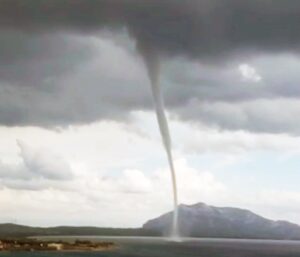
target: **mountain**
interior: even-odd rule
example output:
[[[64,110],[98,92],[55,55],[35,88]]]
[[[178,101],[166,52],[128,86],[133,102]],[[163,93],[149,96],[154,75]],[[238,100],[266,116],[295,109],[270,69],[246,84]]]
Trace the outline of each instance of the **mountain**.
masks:
[[[203,237],[243,238],[280,239],[293,239],[300,240],[300,226],[286,221],[273,221],[262,217],[248,210],[228,207],[216,207],[207,205],[203,203],[199,203],[194,205],[179,205],[179,223],[180,235],[184,236]],[[0,224],[0,237],[17,237],[36,236],[51,235],[55,236],[72,235],[96,235],[119,236],[154,236],[167,235],[171,226],[172,218],[172,211],[145,223],[142,228],[112,228],[90,227],[76,227],[68,226],[50,227],[46,228],[25,226],[7,223],[8,224]]]
[[[156,236],[159,234],[156,232],[146,230],[148,229],[136,228],[111,228],[89,227],[80,227],[64,226],[43,228],[41,227],[32,227],[8,223],[6,224],[0,224],[0,237],[19,237],[36,236],[55,235],[53,236],[74,235],[96,235],[119,236]]]
[[[300,240],[300,226],[286,221],[273,221],[260,216],[248,210],[228,207],[216,207],[207,205],[202,203],[191,205],[179,205],[179,225],[180,235],[184,236],[201,237],[213,237],[236,238],[249,238],[272,239],[295,239]],[[172,220],[172,211],[157,218],[150,220],[143,225],[143,229],[153,230],[162,235],[166,235],[169,232]]]

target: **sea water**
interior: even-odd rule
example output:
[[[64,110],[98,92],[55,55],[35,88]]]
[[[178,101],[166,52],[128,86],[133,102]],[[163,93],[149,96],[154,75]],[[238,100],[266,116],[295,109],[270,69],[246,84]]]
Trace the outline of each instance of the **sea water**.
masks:
[[[164,238],[123,237],[97,237],[93,236],[89,237],[85,236],[86,237],[56,237],[50,239],[65,239],[69,240],[82,239],[94,241],[112,241],[116,243],[118,247],[114,250],[99,252],[28,252],[0,253],[0,256],[15,257],[49,257],[53,256],[57,257],[61,256],[78,257],[159,257],[300,257],[300,242],[296,241],[253,240],[219,239],[205,239],[183,238],[181,242],[173,242]]]

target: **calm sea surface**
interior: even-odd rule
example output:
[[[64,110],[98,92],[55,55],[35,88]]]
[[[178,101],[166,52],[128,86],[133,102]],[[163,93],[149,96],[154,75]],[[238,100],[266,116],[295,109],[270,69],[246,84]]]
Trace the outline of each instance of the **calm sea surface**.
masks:
[[[4,256],[13,257],[28,257],[30,256],[37,257],[66,256],[73,257],[152,257],[268,257],[300,257],[300,242],[294,241],[282,241],[260,240],[246,240],[224,239],[200,239],[186,238],[179,242],[173,242],[167,239],[160,238],[112,237],[104,237],[86,236],[84,237],[55,237],[55,239],[65,239],[69,240],[80,239],[85,239],[93,241],[113,241],[118,245],[118,249],[105,252],[80,252],[76,253],[58,252],[30,252],[4,253],[0,253],[0,257]]]

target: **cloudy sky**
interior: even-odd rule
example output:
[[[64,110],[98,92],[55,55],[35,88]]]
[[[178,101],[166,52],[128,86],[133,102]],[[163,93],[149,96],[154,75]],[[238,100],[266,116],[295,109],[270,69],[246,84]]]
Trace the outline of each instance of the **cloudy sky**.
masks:
[[[158,54],[161,64],[160,77],[173,143],[173,151],[178,179],[179,202],[189,204],[200,202],[220,206],[232,206],[246,208],[272,219],[285,219],[300,224],[300,158],[300,72],[300,27],[300,2],[291,0],[280,1],[236,0],[146,1],[134,0],[118,1],[100,0],[96,1],[70,0],[34,1],[0,0],[0,221],[43,226],[58,225],[89,225],[123,227],[140,226],[147,220],[172,209],[171,179],[154,112],[149,80],[143,58],[145,52]]]

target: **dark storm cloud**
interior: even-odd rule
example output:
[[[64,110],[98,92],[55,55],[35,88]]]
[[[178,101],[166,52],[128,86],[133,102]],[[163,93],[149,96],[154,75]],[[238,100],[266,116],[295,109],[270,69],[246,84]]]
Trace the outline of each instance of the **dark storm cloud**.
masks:
[[[126,0],[96,0],[92,1],[78,0],[38,0],[1,0],[0,5],[0,27],[31,31],[76,30],[80,32],[93,32],[103,27],[110,27],[127,26],[132,34],[136,39],[161,52],[169,54],[182,54],[190,56],[213,57],[228,55],[232,51],[247,49],[252,50],[297,50],[300,37],[300,32],[298,28],[300,21],[300,2],[296,0],[242,0],[189,0],[185,1],[177,0],[154,0],[148,1]]]
[[[58,77],[72,71],[74,71],[78,62],[83,62],[92,56],[91,50],[83,40],[73,35],[68,35],[60,33],[38,35],[31,33],[26,33],[22,31],[0,30],[0,82],[3,81],[13,84],[22,81],[22,85],[40,86],[46,82],[53,76]]]
[[[177,66],[164,71],[162,80],[165,85],[167,107],[185,118],[204,121],[210,124],[216,124],[229,129],[248,129],[254,131],[274,131],[272,122],[265,122],[259,115],[259,108],[250,107],[249,101],[264,98],[300,97],[297,71],[290,69],[296,66],[286,58],[281,62],[272,63],[273,54],[290,54],[294,58],[298,53],[300,37],[300,2],[296,0],[185,0],[153,0],[149,1],[127,0],[50,0],[0,0],[0,123],[6,125],[29,125],[50,126],[92,122],[101,119],[116,119],[126,117],[130,111],[151,108],[151,101],[144,68],[140,68],[129,78],[130,73],[134,68],[124,61],[127,57],[118,57],[110,64],[111,58],[119,48],[117,46],[110,48],[105,45],[99,47],[99,42],[93,43],[94,38],[98,37],[104,29],[122,34],[125,27],[132,38],[138,45],[158,52],[163,58],[178,57]],[[241,81],[241,75],[233,67],[253,56],[266,56],[271,56],[265,64],[255,63],[263,78],[263,82],[258,84]],[[200,113],[191,102],[195,101],[212,101],[215,109],[208,107]],[[243,117],[248,117],[247,122],[227,113],[229,109],[243,110]],[[288,121],[289,127],[277,125],[276,132],[284,130],[295,132],[295,127]],[[119,64],[124,72],[109,74],[106,66],[115,71]],[[200,67],[185,65],[190,60],[203,63]],[[223,102],[230,102],[230,106],[221,112]],[[98,58],[104,60],[104,66],[94,61]],[[286,116],[278,114],[284,124]],[[293,112],[297,112],[297,105],[292,104]],[[277,107],[271,104],[273,108],[276,114]]]
[[[10,126],[20,126],[33,125],[46,127],[65,126],[72,124],[81,124],[93,122],[97,120],[126,119],[130,111],[151,106],[150,93],[145,79],[144,70],[139,60],[135,60],[126,50],[114,43],[111,39],[80,37],[67,35],[63,37],[59,34],[51,37],[49,42],[38,46],[45,51],[40,54],[23,52],[22,56],[26,55],[22,62],[16,62],[11,66],[2,65],[13,75],[6,74],[5,78],[0,79],[0,123]],[[39,37],[31,39],[31,42],[43,42]],[[15,70],[21,71],[21,75]]]

